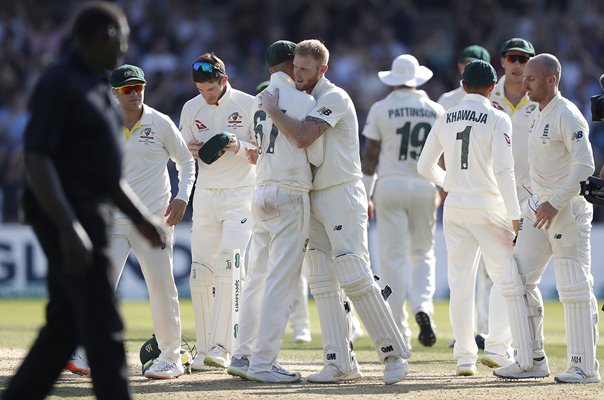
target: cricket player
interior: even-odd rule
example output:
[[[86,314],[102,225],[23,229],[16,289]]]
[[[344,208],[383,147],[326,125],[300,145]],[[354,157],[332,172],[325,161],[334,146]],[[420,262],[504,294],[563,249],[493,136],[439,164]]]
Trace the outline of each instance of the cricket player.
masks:
[[[394,88],[392,92],[385,98],[372,105],[363,132],[366,138],[364,155],[362,162],[363,178],[370,206],[374,201],[377,220],[377,234],[380,259],[380,285],[387,285],[393,290],[388,300],[395,322],[409,345],[411,336],[405,304],[409,301],[411,310],[420,328],[418,339],[422,345],[430,347],[437,341],[431,318],[434,311],[433,298],[435,287],[435,258],[434,254],[436,210],[440,198],[435,185],[418,174],[417,161],[430,130],[437,118],[444,113],[443,107],[431,100],[425,92],[416,88],[429,80],[433,74],[431,70],[419,64],[414,56],[405,54],[394,58],[391,71],[381,71],[378,75],[383,83]]]
[[[255,181],[255,166],[249,163],[244,148],[250,146],[249,128],[252,118],[252,104],[254,97],[235,89],[230,86],[223,61],[212,53],[205,53],[192,64],[192,77],[200,94],[184,104],[181,115],[180,129],[192,155],[198,159],[198,174],[193,202],[193,214],[191,243],[192,263],[190,278],[191,295],[196,325],[197,354],[192,365],[193,370],[206,370],[210,367],[226,368],[231,348],[232,333],[230,320],[232,299],[231,294],[232,266],[234,250],[239,250],[242,261],[251,235],[251,204]],[[210,165],[199,160],[198,151],[211,137],[222,132],[228,132],[232,141],[226,148],[227,152]]]
[[[323,336],[324,366],[323,370],[306,378],[311,382],[336,382],[361,378],[358,364],[350,348],[346,318],[340,297],[340,287],[352,302],[374,342],[381,362],[385,364],[384,380],[387,385],[401,381],[408,372],[407,359],[410,353],[374,278],[370,268],[367,244],[367,199],[361,179],[357,117],[352,101],[346,92],[331,83],[324,75],[328,67],[329,51],[319,40],[306,40],[298,43],[294,60],[294,79],[297,89],[312,94],[318,104],[300,121],[282,112],[278,105],[279,93],[266,91],[259,95],[262,110],[267,113],[282,134],[298,147],[307,148],[321,135],[325,139],[325,156],[323,164],[315,172],[311,194],[310,240],[307,255],[310,289],[316,301]]]
[[[513,171],[511,124],[509,117],[504,113],[492,107],[488,99],[496,81],[495,69],[489,64],[479,59],[468,64],[464,70],[462,84],[467,94],[461,103],[450,109],[437,120],[429,135],[418,161],[418,172],[438,185],[443,187],[448,193],[444,206],[443,223],[448,256],[448,276],[450,291],[450,318],[455,340],[456,375],[467,376],[476,374],[477,347],[474,337],[474,292],[479,253],[483,256],[487,270],[496,285],[500,285],[504,278],[512,276],[515,266],[513,259],[513,241],[519,224],[520,210],[518,203]],[[506,329],[494,315],[490,315],[489,324],[492,330]],[[447,171],[443,170],[437,163],[443,153]],[[515,280],[517,288],[521,288],[520,282]]]
[[[297,147],[281,134],[269,115],[260,108],[260,99],[254,101],[253,127],[258,145],[257,176],[253,205],[253,225],[249,267],[241,299],[241,316],[239,322],[239,335],[228,372],[230,374],[261,382],[288,383],[298,382],[301,377],[300,372],[289,372],[275,363],[280,349],[294,296],[294,289],[298,287],[309,231],[310,211],[309,192],[312,187],[311,161],[320,166],[323,156],[322,140],[318,140],[307,150]],[[302,119],[315,105],[315,98],[296,89],[293,79],[293,61],[296,43],[282,40],[274,43],[267,49],[266,60],[271,76],[267,91],[280,93],[279,108],[292,118]]]
[[[502,45],[500,62],[504,70],[504,74],[497,83],[490,97],[491,102],[494,107],[505,112],[511,119],[514,138],[512,145],[512,150],[514,161],[514,172],[516,184],[516,188],[520,206],[528,199],[530,191],[528,153],[528,126],[531,115],[537,108],[537,103],[531,101],[526,95],[522,82],[525,66],[529,59],[535,55],[535,51],[531,42],[521,38],[511,38]],[[485,351],[480,360],[482,364],[495,368],[513,364],[514,360],[511,339],[511,333],[508,329],[501,331],[490,331],[485,343]],[[504,300],[496,288],[488,303],[492,311],[501,318],[506,317]],[[485,300],[489,299],[488,295]]]
[[[485,341],[489,334],[488,318],[489,314],[490,297],[492,281],[486,272],[484,262],[481,257],[478,269],[477,275],[476,296],[475,300],[476,308],[476,334],[475,338],[478,348],[484,350],[485,346]],[[479,45],[471,45],[463,49],[458,58],[457,69],[461,78],[466,65],[472,61],[477,60],[482,60],[490,64],[491,58],[487,49]],[[460,103],[466,94],[460,81],[460,86],[451,91],[442,94],[437,102],[447,110]],[[450,344],[451,348],[454,344],[454,340]]]
[[[596,353],[596,345],[598,338],[598,309],[593,290],[593,278],[591,271],[590,235],[593,206],[578,194],[581,181],[594,173],[594,162],[589,136],[588,124],[577,107],[558,92],[562,68],[556,57],[550,54],[540,54],[529,60],[525,68],[523,84],[529,99],[539,104],[539,110],[534,112],[529,125],[528,152],[532,193],[522,209],[523,224],[516,245],[515,256],[525,289],[525,316],[529,325],[522,342],[514,340],[514,346],[521,361],[507,367],[495,369],[494,374],[499,377],[513,379],[547,377],[550,371],[544,349],[543,318],[543,301],[538,285],[549,260],[553,257],[558,294],[564,308],[567,349],[567,365],[565,371],[555,376],[555,381],[561,383],[598,383],[601,379]],[[529,344],[523,347],[523,341]]]
[[[158,379],[175,378],[185,373],[180,360],[181,328],[178,294],[173,275],[173,240],[174,226],[182,220],[195,179],[195,163],[180,132],[169,117],[144,104],[145,84],[144,72],[137,66],[125,64],[114,70],[111,76],[112,91],[124,115],[123,135],[124,149],[124,177],[142,202],[150,211],[165,220],[168,239],[165,248],[152,248],[147,245],[140,234],[126,216],[119,212],[115,213],[111,245],[113,268],[112,281],[116,289],[128,255],[133,249],[140,264],[149,294],[154,331],[161,354],[158,361],[144,373],[145,377]],[[179,188],[174,198],[170,201],[171,193],[167,162],[170,158],[174,161],[178,170]]]

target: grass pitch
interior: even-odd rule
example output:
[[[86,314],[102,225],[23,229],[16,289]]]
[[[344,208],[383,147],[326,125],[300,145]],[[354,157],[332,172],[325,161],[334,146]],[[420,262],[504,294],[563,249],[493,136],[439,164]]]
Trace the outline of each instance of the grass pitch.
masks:
[[[513,382],[496,379],[489,368],[478,365],[478,375],[471,377],[455,377],[455,361],[449,345],[452,335],[448,314],[448,302],[436,302],[435,321],[437,325],[437,343],[431,348],[423,348],[417,340],[418,329],[412,317],[410,323],[414,333],[413,354],[410,360],[410,373],[401,383],[386,387],[382,381],[382,368],[369,338],[365,336],[355,342],[355,349],[365,377],[359,382],[330,385],[318,385],[306,383],[291,385],[256,384],[229,377],[224,372],[196,373],[168,381],[150,381],[141,376],[138,355],[142,343],[153,333],[148,302],[126,302],[121,305],[126,325],[126,344],[129,355],[130,382],[135,399],[162,399],[199,398],[210,396],[214,399],[270,399],[274,398],[317,399],[347,398],[376,399],[430,399],[434,398],[461,399],[505,399],[514,398],[537,399],[565,399],[569,398],[604,399],[604,383],[588,385],[562,385],[553,383],[553,375],[546,379]],[[45,300],[6,300],[0,301],[0,354],[3,361],[0,366],[0,390],[4,389],[43,322]],[[300,345],[292,342],[289,327],[278,359],[287,368],[301,371],[304,377],[319,370],[322,362],[321,337],[315,305],[311,300],[310,309],[313,341],[308,344]],[[546,347],[552,374],[562,371],[566,363],[566,347],[563,311],[559,301],[550,301],[545,304],[545,325]],[[66,373],[62,374],[50,399],[93,399],[91,380]],[[194,322],[190,300],[180,302],[184,336],[194,339]],[[598,345],[598,352],[600,359],[604,353],[604,345]]]

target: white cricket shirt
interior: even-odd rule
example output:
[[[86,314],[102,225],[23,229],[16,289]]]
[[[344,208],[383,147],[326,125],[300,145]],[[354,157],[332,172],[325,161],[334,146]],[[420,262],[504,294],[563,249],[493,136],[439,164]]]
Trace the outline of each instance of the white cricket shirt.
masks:
[[[463,99],[466,93],[462,86],[448,92],[442,94],[439,98],[437,102],[439,104],[447,110],[460,103]]]
[[[443,107],[430,99],[425,91],[412,89],[399,89],[391,92],[388,96],[372,105],[363,131],[365,137],[381,142],[379,160],[377,170],[378,177],[384,177],[390,175],[403,175],[421,177],[417,171],[417,161],[430,131],[437,118],[444,113]]]
[[[478,94],[467,94],[460,104],[450,109],[437,120],[428,138],[418,161],[418,171],[448,192],[445,205],[461,208],[482,209],[496,209],[504,206],[509,219],[520,219],[520,209],[516,193],[513,171],[513,160],[511,144],[511,120],[505,113],[492,107],[488,99]],[[444,152],[446,172],[437,164],[439,157]]]
[[[528,139],[529,123],[531,119],[531,114],[538,109],[538,104],[529,100],[526,94],[521,101],[514,107],[504,95],[504,88],[505,76],[502,76],[495,86],[490,98],[492,104],[496,109],[504,111],[511,119],[514,139],[512,145],[512,151],[514,159],[514,168],[517,191],[520,199],[526,198],[530,195],[523,186],[525,186],[530,189],[530,168],[528,160]]]
[[[195,167],[194,160],[186,144],[176,126],[168,116],[147,105],[143,105],[143,113],[141,118],[129,132],[127,128],[122,127],[124,133],[122,137],[124,154],[123,161],[123,176],[139,198],[152,214],[169,205],[171,194],[171,188],[167,164],[168,160],[172,159],[175,163],[178,171],[179,189],[175,198],[188,202],[193,187],[195,176]],[[128,220],[128,218],[118,210],[116,220]]]
[[[591,145],[589,139],[589,128],[586,120],[574,104],[557,93],[543,110],[534,112],[529,129],[529,146],[528,157],[531,168],[530,174],[532,190],[539,196],[541,202],[548,200],[552,206],[558,209],[567,204],[573,197],[579,193],[580,186],[579,182],[594,173],[594,160]]]
[[[289,142],[285,135],[281,134],[269,115],[258,108],[258,98],[255,99],[253,107],[253,128],[259,148],[259,156],[256,167],[257,185],[275,184],[293,189],[308,191],[312,188],[312,178],[310,166],[305,149],[301,149]],[[315,105],[315,101],[313,97],[296,89],[293,80],[286,74],[282,72],[276,72],[271,75],[269,85],[266,90],[273,94],[275,89],[279,89],[279,107],[286,115],[301,121]],[[323,140],[321,136],[308,148],[317,147],[322,147]]]
[[[306,115],[323,120],[331,126],[323,132],[325,153],[323,164],[317,169],[313,183],[313,190],[320,190],[335,186],[343,183],[360,180],[362,176],[359,149],[358,122],[354,105],[348,94],[342,89],[336,86],[323,76],[318,82],[311,93],[317,101],[316,106]]]
[[[186,143],[194,139],[205,142],[218,133],[225,131],[235,134],[239,140],[249,142],[252,138],[249,130],[252,118],[252,105],[254,97],[232,88],[227,81],[227,89],[216,105],[208,105],[201,95],[199,95],[186,102],[181,113],[180,128]],[[255,186],[255,167],[249,163],[242,145],[238,153],[227,152],[215,162],[209,165],[198,159],[198,165],[199,169],[196,187],[211,189],[224,189],[251,186]]]

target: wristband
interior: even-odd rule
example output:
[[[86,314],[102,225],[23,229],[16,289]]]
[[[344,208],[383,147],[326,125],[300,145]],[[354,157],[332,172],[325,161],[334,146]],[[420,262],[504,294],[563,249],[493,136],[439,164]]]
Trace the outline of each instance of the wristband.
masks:
[[[371,198],[373,194],[374,189],[377,176],[376,174],[370,175],[363,174],[362,181],[368,198]]]

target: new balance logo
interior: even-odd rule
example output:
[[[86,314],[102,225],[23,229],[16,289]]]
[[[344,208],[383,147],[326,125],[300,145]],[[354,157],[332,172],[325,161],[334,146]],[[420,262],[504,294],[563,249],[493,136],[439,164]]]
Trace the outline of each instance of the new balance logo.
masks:
[[[327,353],[325,357],[327,358],[325,359],[332,361],[332,360],[336,360],[336,353]]]
[[[339,231],[342,230],[342,225],[335,225],[333,230],[335,231]]]
[[[554,239],[560,239],[562,238],[562,234],[555,234],[554,237]]]
[[[381,347],[381,351],[384,353],[392,352],[394,351],[393,346],[389,345],[387,346],[385,346]]]

